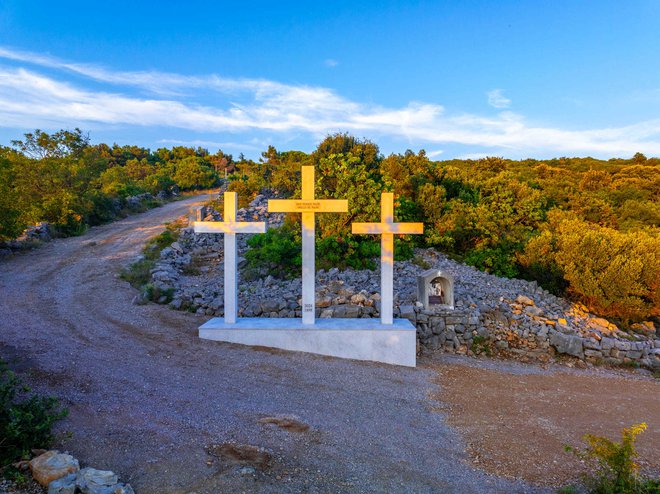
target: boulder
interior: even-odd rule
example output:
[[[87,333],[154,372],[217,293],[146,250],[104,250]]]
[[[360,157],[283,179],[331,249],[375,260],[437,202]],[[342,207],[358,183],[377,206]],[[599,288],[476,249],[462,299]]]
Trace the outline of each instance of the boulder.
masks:
[[[51,450],[33,459],[28,463],[34,479],[42,486],[47,487],[53,481],[62,478],[69,474],[79,471],[79,462],[72,456],[55,450]]]
[[[550,340],[550,345],[554,347],[557,351],[559,353],[567,354],[581,358],[584,357],[582,340],[579,336],[567,335],[556,331],[551,333]]]
[[[76,479],[77,477],[75,473],[72,473],[51,482],[48,486],[48,494],[75,494],[76,490]]]
[[[118,476],[111,471],[98,470],[93,468],[84,468],[78,472],[76,480],[76,487],[84,494],[114,494],[116,486],[118,488]]]
[[[533,306],[535,305],[534,301],[530,298],[526,296],[522,295],[518,295],[515,300],[516,303],[527,306]]]

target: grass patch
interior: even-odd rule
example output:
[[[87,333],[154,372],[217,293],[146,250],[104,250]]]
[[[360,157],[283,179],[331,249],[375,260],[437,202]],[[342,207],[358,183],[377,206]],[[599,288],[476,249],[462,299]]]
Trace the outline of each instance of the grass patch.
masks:
[[[166,229],[158,235],[150,239],[145,245],[143,252],[143,258],[131,264],[128,268],[124,269],[120,272],[120,277],[142,292],[147,300],[157,301],[163,296],[167,296],[168,302],[172,300],[173,290],[169,290],[163,291],[156,288],[151,285],[151,272],[160,256],[162,250],[169,246],[179,238],[181,230],[187,225],[187,221],[184,217],[173,222],[166,224]]]
[[[412,263],[417,266],[425,270],[429,269],[433,266],[421,255],[415,255],[412,259]]]
[[[488,344],[489,342],[488,338],[480,335],[473,336],[471,350],[476,354],[482,353],[487,356],[491,356],[491,350]]]

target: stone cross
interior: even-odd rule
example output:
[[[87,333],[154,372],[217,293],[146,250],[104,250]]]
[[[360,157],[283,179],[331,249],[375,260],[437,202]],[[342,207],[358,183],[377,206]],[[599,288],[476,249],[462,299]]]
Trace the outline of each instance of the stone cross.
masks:
[[[394,253],[394,234],[423,234],[423,223],[394,223],[393,193],[381,193],[381,223],[352,223],[352,234],[372,234],[381,235],[381,323],[385,325],[393,325],[393,275]]]
[[[272,199],[268,201],[268,212],[293,212],[302,213],[302,324],[311,325],[315,323],[315,214],[332,212],[339,213],[348,211],[348,200],[315,199],[314,194],[315,181],[314,166],[302,166],[302,196],[300,200],[294,200]]]
[[[265,222],[237,222],[237,192],[224,192],[224,205],[223,222],[199,221],[194,222],[194,233],[224,233],[224,319],[226,324],[236,324],[237,310],[237,256],[236,233],[263,233],[267,230]]]

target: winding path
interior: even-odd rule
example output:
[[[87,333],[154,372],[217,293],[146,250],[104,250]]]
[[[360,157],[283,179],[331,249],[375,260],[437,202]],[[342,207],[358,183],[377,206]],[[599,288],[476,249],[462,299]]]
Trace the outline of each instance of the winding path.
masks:
[[[163,229],[163,223],[186,213],[205,198],[197,197],[175,202],[117,222],[94,228],[82,237],[57,240],[37,250],[0,261],[0,355],[13,361],[13,365],[37,390],[57,396],[71,410],[58,432],[72,431],[72,436],[59,443],[86,464],[115,471],[139,493],[299,492],[429,492],[484,493],[542,492],[530,485],[489,476],[467,463],[462,438],[447,425],[431,395],[437,391],[436,374],[428,368],[413,369],[245,347],[199,340],[195,330],[205,318],[152,304],[141,306],[130,304],[136,291],[117,276],[118,271],[136,257],[145,241]],[[237,463],[227,456],[208,454],[209,446],[231,442],[263,447],[273,455],[271,465],[262,469],[257,462]],[[259,421],[265,416],[293,416],[311,427],[307,432],[288,431]]]

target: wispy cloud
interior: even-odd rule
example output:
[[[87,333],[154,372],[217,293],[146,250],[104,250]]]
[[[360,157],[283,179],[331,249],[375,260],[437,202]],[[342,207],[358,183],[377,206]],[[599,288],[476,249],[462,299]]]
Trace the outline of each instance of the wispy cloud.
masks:
[[[180,146],[210,148],[211,149],[216,148],[221,149],[230,148],[234,148],[255,151],[262,151],[269,145],[267,143],[259,141],[255,142],[243,142],[219,141],[199,140],[161,139],[157,141],[159,144]]]
[[[487,92],[488,104],[493,107],[498,109],[502,109],[507,108],[511,105],[511,100],[505,97],[502,89],[494,89]]]
[[[338,61],[334,59],[329,58],[325,60],[324,59],[324,64],[328,67],[333,68],[339,65],[339,63]]]
[[[495,117],[464,113],[450,113],[440,104],[413,101],[396,108],[353,101],[328,88],[313,86],[284,84],[269,80],[228,78],[217,75],[192,76],[151,71],[114,71],[95,65],[71,63],[41,55],[0,48],[0,58],[8,62],[0,67],[0,126],[30,128],[38,127],[53,128],[75,126],[88,127],[128,125],[190,130],[201,134],[263,132],[287,139],[294,135],[305,135],[318,138],[333,132],[346,131],[375,139],[381,135],[401,139],[419,147],[455,144],[478,148],[473,152],[517,156],[587,154],[598,156],[627,156],[639,151],[651,155],[660,155],[660,118],[626,126],[583,130],[570,130],[530,124],[524,116],[508,111],[499,112]],[[212,91],[214,104],[202,104],[189,95],[201,90]],[[502,107],[510,101],[495,89],[492,100]],[[85,84],[85,79],[103,83],[103,90],[92,84]],[[83,78],[66,79],[66,73],[74,73]],[[55,76],[43,69],[55,69]]]

